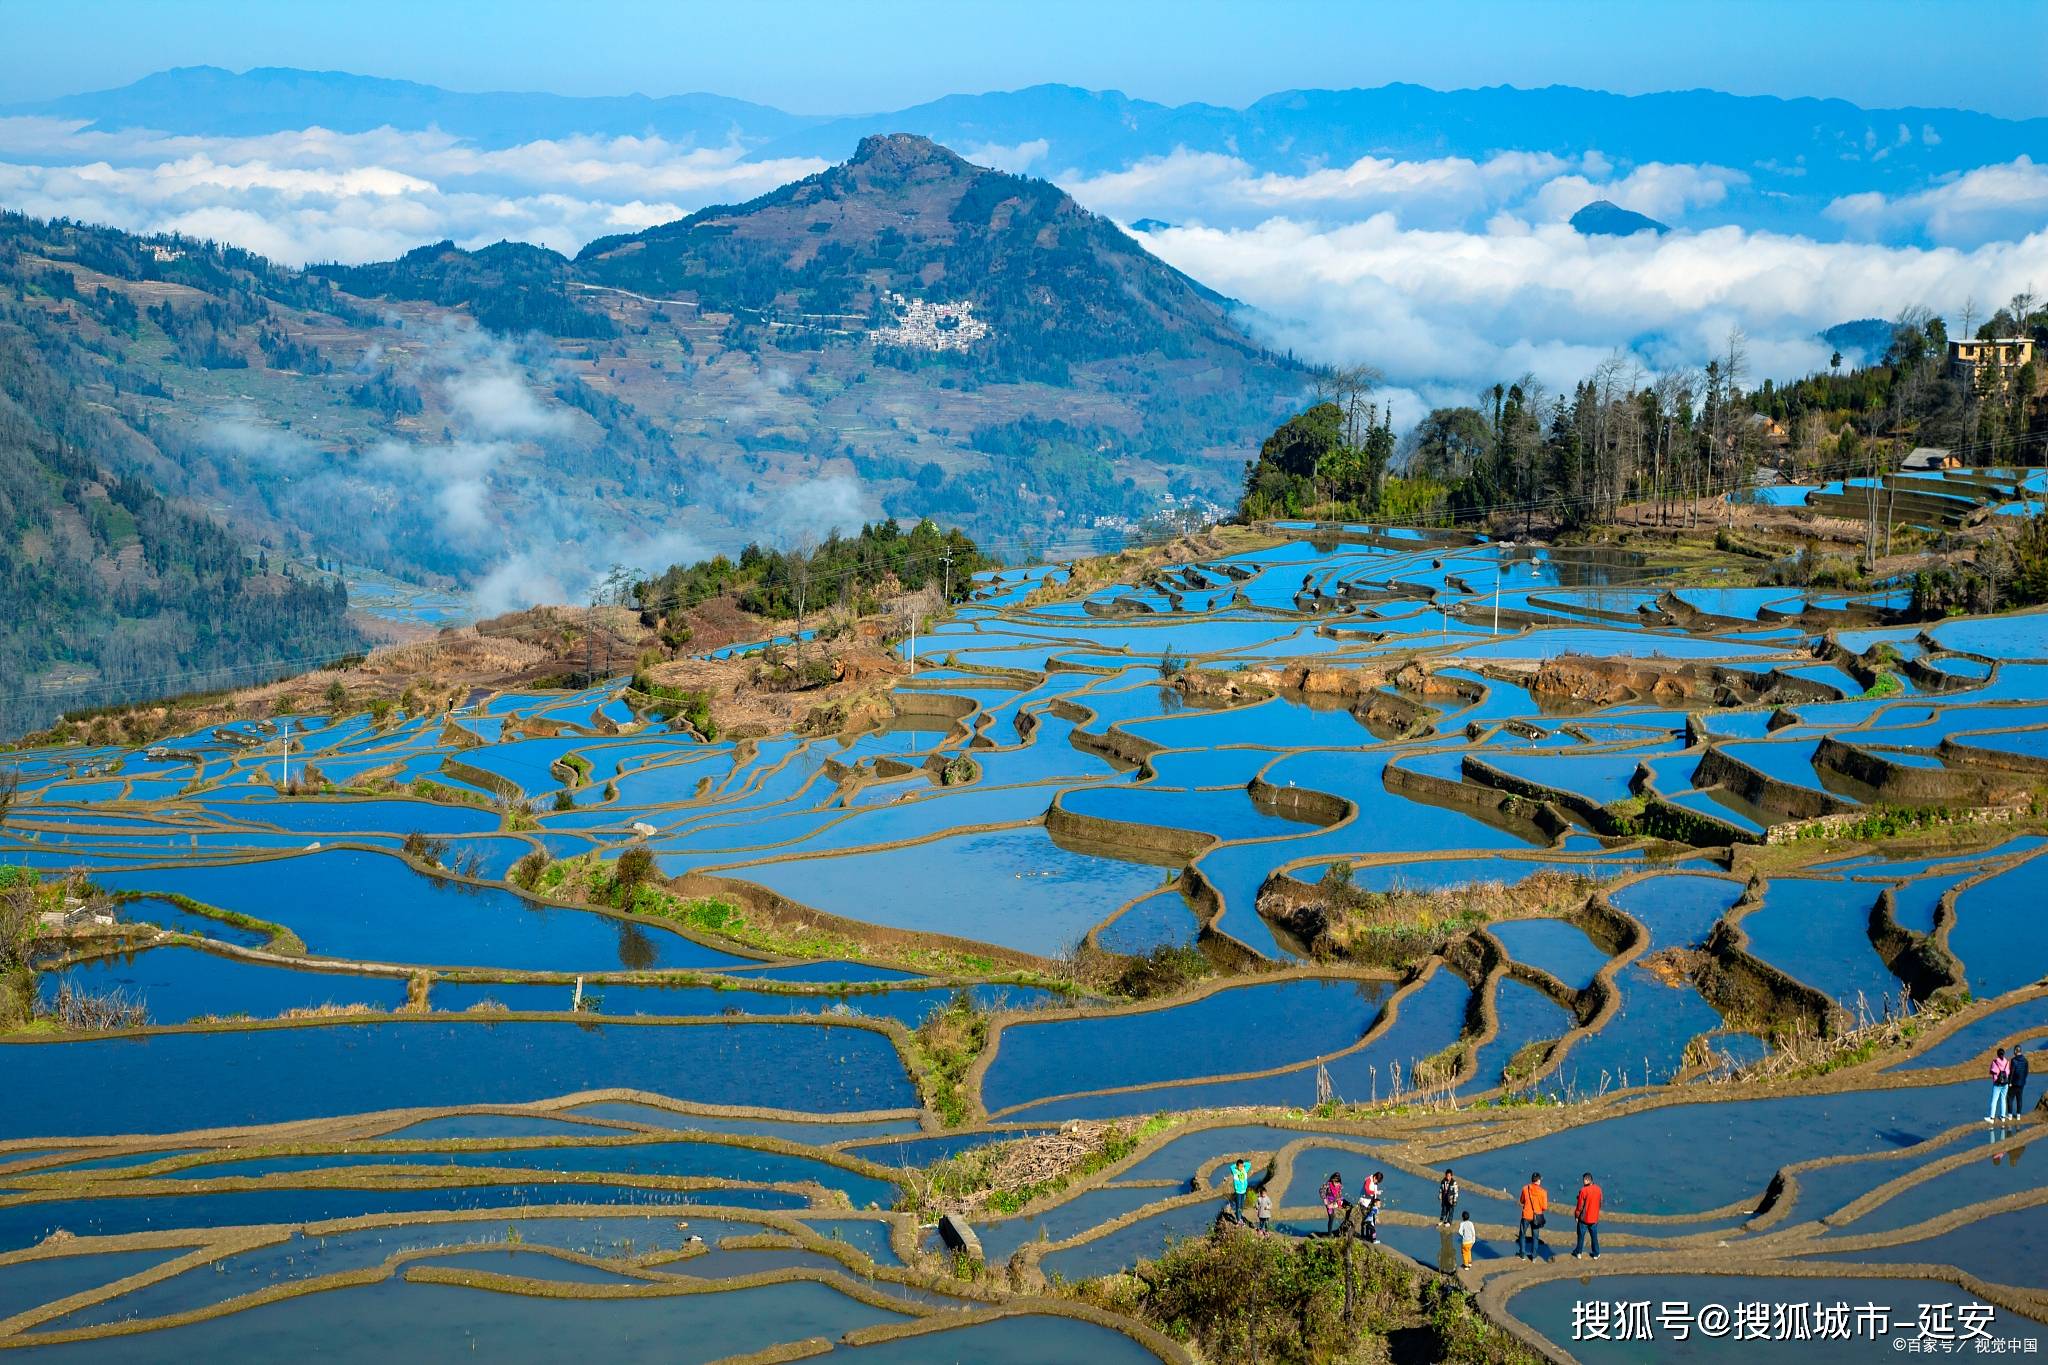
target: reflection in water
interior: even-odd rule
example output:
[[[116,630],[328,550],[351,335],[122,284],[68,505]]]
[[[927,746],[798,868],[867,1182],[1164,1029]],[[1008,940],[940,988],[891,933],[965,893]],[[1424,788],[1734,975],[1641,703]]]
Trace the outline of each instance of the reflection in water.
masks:
[[[628,921],[621,921],[618,926],[618,946],[619,960],[623,968],[635,971],[646,970],[654,966],[658,955],[653,941],[641,927]]]

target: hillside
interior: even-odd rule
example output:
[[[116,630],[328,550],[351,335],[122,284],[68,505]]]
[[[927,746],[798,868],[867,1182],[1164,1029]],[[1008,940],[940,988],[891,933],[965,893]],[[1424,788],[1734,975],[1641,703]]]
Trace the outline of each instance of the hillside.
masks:
[[[476,251],[465,251],[446,240],[418,248],[391,262],[354,266],[314,266],[311,272],[334,281],[344,289],[360,296],[428,302],[449,308],[463,308],[487,331],[514,334],[536,331],[560,338],[606,339],[617,334],[610,320],[580,306],[568,296],[569,262],[558,253],[532,244],[503,241]]]
[[[1046,183],[987,171],[917,138],[872,139],[855,161],[748,203],[595,245],[575,260],[519,242],[466,251],[442,241],[375,265],[294,270],[228,245],[0,213],[0,325],[75,403],[114,424],[122,435],[91,455],[112,477],[206,509],[280,566],[342,565],[476,596],[486,614],[541,601],[575,601],[614,562],[645,569],[753,543],[789,546],[884,516],[943,519],[1011,558],[1043,544],[1092,544],[1191,498],[1228,499],[1249,441],[1295,398],[1304,376],[1244,338],[1221,300]]]
[[[141,436],[107,411],[83,404],[53,377],[18,330],[0,326],[0,602],[0,738],[46,722],[64,708],[112,703],[203,686],[240,684],[363,648],[364,641],[346,619],[347,594],[339,581],[296,576],[205,517],[167,502],[140,478],[110,473],[110,466],[131,456]]]

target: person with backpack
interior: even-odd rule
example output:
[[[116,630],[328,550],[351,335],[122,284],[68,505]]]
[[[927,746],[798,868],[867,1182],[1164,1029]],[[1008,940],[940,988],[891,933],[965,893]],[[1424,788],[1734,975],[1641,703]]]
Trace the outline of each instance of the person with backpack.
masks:
[[[1543,1249],[1540,1234],[1547,1221],[1548,1194],[1542,1184],[1540,1172],[1532,1172],[1529,1183],[1522,1187],[1519,1197],[1520,1213],[1517,1235],[1517,1258],[1534,1261],[1539,1259],[1538,1252]]]
[[[1248,1160],[1241,1157],[1234,1161],[1230,1169],[1233,1207],[1239,1220],[1243,1221],[1245,1204],[1250,1182],[1250,1173]]]
[[[1333,1235],[1337,1229],[1344,1202],[1342,1176],[1337,1172],[1332,1172],[1322,1189],[1322,1198],[1326,1211],[1326,1235]]]
[[[2015,1045],[2008,1064],[2008,1074],[2007,1113],[2010,1118],[2017,1120],[2023,1117],[2025,1090],[2030,1074],[2030,1064],[2021,1045]]]
[[[1459,1202],[1460,1188],[1452,1170],[1447,1168],[1442,1176],[1439,1189],[1440,1199],[1440,1225],[1447,1225],[1451,1222],[1453,1212]]]
[[[1598,1228],[1602,1199],[1602,1188],[1595,1182],[1590,1172],[1582,1174],[1582,1185],[1575,1202],[1574,1213],[1577,1235],[1572,1259],[1579,1259],[1589,1239],[1591,1244],[1591,1259],[1600,1259]]]
[[[1999,1047],[1990,1064],[1991,1100],[1989,1113],[1984,1121],[1990,1124],[1996,1124],[2004,1121],[2009,1085],[2010,1065],[2003,1047]]]
[[[1458,1238],[1461,1245],[1463,1268],[1471,1269],[1476,1237],[1476,1227],[1471,1218],[1468,1210],[1461,1212],[1461,1220],[1458,1226]]]

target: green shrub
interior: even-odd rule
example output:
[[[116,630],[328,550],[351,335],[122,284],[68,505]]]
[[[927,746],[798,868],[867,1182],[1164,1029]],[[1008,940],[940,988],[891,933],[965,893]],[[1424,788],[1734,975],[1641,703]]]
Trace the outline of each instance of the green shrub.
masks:
[[[508,879],[515,885],[530,891],[537,889],[544,873],[550,869],[551,857],[545,850],[534,849],[515,862],[508,874]]]
[[[1140,1301],[1142,1314],[1177,1339],[1196,1342],[1205,1359],[1295,1362],[1311,1365],[1385,1355],[1368,1347],[1367,1338],[1380,1337],[1409,1311],[1414,1293],[1413,1273],[1386,1251],[1348,1238],[1292,1239],[1234,1230],[1179,1242],[1156,1261],[1148,1277],[1152,1290]],[[1351,1314],[1346,1320],[1346,1254],[1350,1260]]]
[[[1197,946],[1165,943],[1155,946],[1149,954],[1129,959],[1112,985],[1112,992],[1135,999],[1144,999],[1178,994],[1213,972],[1213,966],[1207,956]]]
[[[622,852],[613,866],[613,884],[628,895],[636,888],[659,874],[654,855],[650,849],[644,845],[636,844]]]

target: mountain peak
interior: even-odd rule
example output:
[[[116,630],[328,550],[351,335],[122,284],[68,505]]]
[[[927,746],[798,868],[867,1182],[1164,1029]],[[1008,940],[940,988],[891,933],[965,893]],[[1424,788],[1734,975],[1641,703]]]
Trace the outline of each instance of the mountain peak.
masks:
[[[908,133],[865,135],[860,141],[854,154],[845,165],[848,170],[865,170],[869,175],[892,176],[907,176],[935,170],[948,174],[955,174],[975,168],[949,149],[924,136]]]
[[[1671,230],[1668,225],[1648,216],[1622,207],[1606,199],[1599,199],[1586,204],[1569,218],[1570,226],[1583,235],[1627,236],[1646,231],[1661,235]]]
[[[1068,365],[1135,355],[1258,357],[1260,351],[1227,316],[1227,302],[1145,252],[1110,221],[1088,213],[1051,182],[978,167],[928,137],[899,133],[863,137],[852,159],[742,204],[707,208],[673,223],[589,243],[573,266],[581,281],[662,297],[684,295],[700,309],[743,319],[742,325],[846,330],[847,319],[890,319],[910,301],[944,307],[972,306],[974,320],[990,328],[971,350],[982,375],[1065,378]]]

